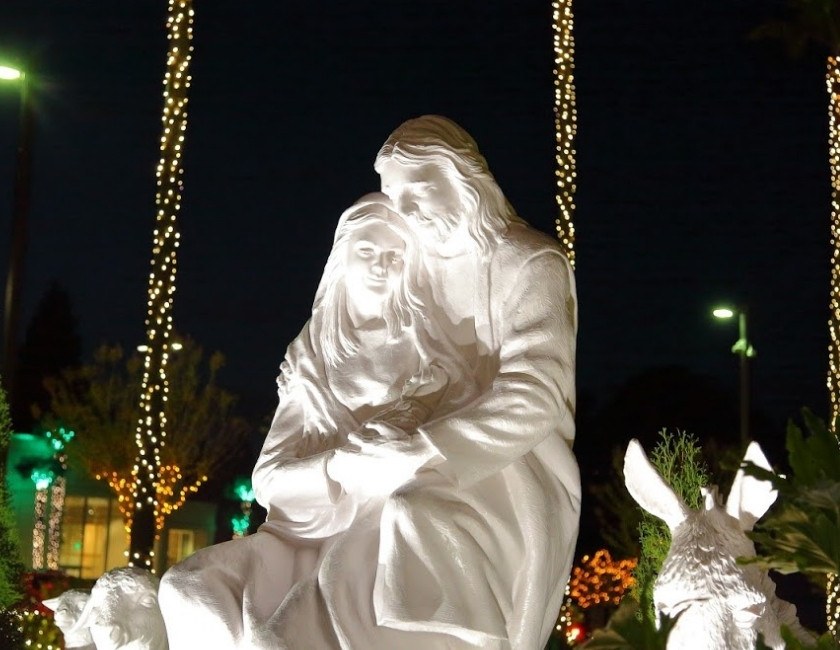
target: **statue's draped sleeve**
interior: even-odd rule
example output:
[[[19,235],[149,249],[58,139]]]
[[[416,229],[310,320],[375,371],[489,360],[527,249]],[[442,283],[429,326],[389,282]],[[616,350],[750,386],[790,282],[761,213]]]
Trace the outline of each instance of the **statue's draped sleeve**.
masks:
[[[268,519],[272,526],[302,537],[322,537],[331,535],[346,527],[355,514],[356,506],[347,499],[340,486],[327,475],[327,463],[334,450],[344,444],[347,434],[358,426],[347,410],[337,402],[331,393],[324,372],[316,334],[316,321],[313,317],[289,347],[278,378],[278,406],[252,475],[252,481],[257,501],[269,511]]]
[[[545,249],[524,258],[518,269],[505,260],[497,267],[504,271],[491,275],[490,299],[491,319],[496,329],[494,336],[499,342],[498,372],[478,398],[453,413],[428,423],[418,430],[444,459],[435,468],[463,488],[501,470],[515,460],[521,458],[550,436],[558,434],[570,446],[574,437],[575,371],[574,363],[577,316],[573,274],[566,258],[556,251]]]

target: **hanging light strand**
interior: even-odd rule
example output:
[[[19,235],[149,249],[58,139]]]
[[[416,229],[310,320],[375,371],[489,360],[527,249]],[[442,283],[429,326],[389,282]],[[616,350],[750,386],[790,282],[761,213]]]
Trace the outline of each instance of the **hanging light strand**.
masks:
[[[552,0],[554,63],[554,99],[556,175],[558,215],[555,222],[557,235],[573,268],[576,260],[575,231],[573,219],[575,209],[574,196],[576,189],[576,153],[574,146],[577,130],[577,116],[574,71],[574,46],[572,0]]]

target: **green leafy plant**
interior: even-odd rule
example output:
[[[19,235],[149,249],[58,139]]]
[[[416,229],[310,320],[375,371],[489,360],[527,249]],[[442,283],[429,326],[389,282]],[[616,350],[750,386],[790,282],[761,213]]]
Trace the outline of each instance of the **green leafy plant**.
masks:
[[[606,628],[594,631],[591,639],[582,646],[588,650],[666,650],[668,637],[679,617],[671,618],[663,615],[657,628],[656,616],[650,608],[642,607],[633,597],[625,597],[618,609],[611,617]],[[650,590],[645,588],[645,593]]]
[[[784,625],[781,630],[782,637],[785,642],[785,646],[786,650],[839,650],[840,646],[830,633],[826,633],[815,639],[813,644],[806,644],[801,641]],[[763,643],[763,639],[760,636],[756,643],[756,650],[772,650],[770,647]]]
[[[792,421],[788,425],[786,444],[791,472],[786,476],[777,475],[752,465],[745,467],[746,473],[772,482],[780,496],[771,514],[760,521],[751,536],[758,545],[758,557],[751,561],[764,567],[786,573],[801,572],[820,587],[829,586],[828,600],[834,605],[827,608],[829,629],[838,623],[838,579],[827,583],[827,576],[840,574],[840,441],[824,422],[807,409],[803,409],[802,416],[807,434]]]

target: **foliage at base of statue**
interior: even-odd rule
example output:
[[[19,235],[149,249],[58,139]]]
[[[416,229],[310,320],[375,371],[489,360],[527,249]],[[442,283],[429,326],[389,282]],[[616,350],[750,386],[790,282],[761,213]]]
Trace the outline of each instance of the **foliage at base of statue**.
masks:
[[[840,650],[840,645],[829,632],[815,639],[813,644],[805,644],[794,635],[787,626],[782,626],[781,631],[786,650]],[[756,650],[773,650],[763,642],[762,636],[756,641]]]
[[[0,612],[0,648],[11,650],[22,650],[27,647],[21,627],[21,622],[18,613],[12,609],[2,609]]]
[[[702,500],[700,489],[710,483],[709,473],[697,440],[692,434],[678,430],[675,434],[663,429],[660,433],[660,439],[650,455],[650,460],[665,480],[690,508],[699,508]],[[669,551],[671,540],[670,532],[665,522],[643,511],[639,527],[640,547],[641,551],[638,564],[634,572],[635,581],[630,595],[640,604],[640,611],[646,611],[649,617],[655,617],[652,592],[655,580]]]
[[[829,430],[824,421],[814,416],[808,409],[803,409],[802,414],[808,436],[792,420],[788,425],[786,444],[791,472],[786,476],[777,475],[754,466],[744,468],[747,473],[772,482],[780,495],[775,509],[757,524],[756,530],[751,536],[757,544],[759,556],[753,561],[764,567],[775,569],[783,573],[802,572],[823,588],[826,574],[840,572],[840,510],[837,505],[840,501],[840,442],[834,432]]]
[[[662,615],[659,627],[657,627],[655,618],[633,598],[627,597],[622,600],[621,604],[611,618],[606,628],[594,632],[591,639],[581,647],[587,650],[666,650],[668,637],[678,618],[672,618]]]
[[[43,605],[44,600],[57,596],[70,588],[70,582],[67,575],[59,571],[38,571],[25,573],[23,579],[25,594],[23,601],[17,608],[21,617],[23,635],[30,648],[56,649],[63,647],[63,636],[61,632],[55,625],[52,611]]]
[[[27,648],[39,648],[45,650],[58,650],[64,647],[63,634],[56,626],[51,611],[48,615],[37,609],[25,609],[20,612],[22,628],[22,633]]]

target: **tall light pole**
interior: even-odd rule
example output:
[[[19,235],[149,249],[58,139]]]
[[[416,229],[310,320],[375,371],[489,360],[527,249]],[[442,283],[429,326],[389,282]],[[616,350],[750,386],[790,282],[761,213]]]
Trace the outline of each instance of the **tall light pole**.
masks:
[[[748,339],[748,313],[746,307],[737,310],[727,307],[718,307],[713,310],[712,315],[719,319],[732,319],[737,313],[739,325],[739,337],[730,350],[739,356],[740,394],[740,432],[741,444],[745,447],[749,441],[749,407],[750,389],[749,378],[749,360],[758,354]]]
[[[17,349],[17,335],[19,315],[20,290],[24,268],[24,260],[27,243],[27,223],[30,201],[32,144],[34,133],[34,108],[31,99],[31,84],[24,72],[16,67],[0,66],[0,81],[18,83],[20,95],[20,129],[17,149],[13,197],[10,259],[5,291],[4,314],[3,377],[10,404],[14,404],[15,392]]]

